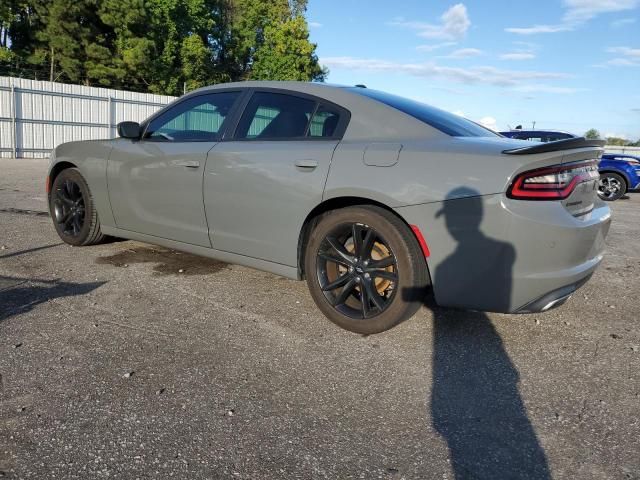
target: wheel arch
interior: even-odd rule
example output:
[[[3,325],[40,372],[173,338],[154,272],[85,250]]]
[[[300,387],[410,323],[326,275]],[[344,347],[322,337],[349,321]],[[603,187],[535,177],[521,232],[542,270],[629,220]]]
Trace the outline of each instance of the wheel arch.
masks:
[[[79,168],[74,163],[67,161],[61,161],[54,164],[50,170],[46,180],[46,188],[47,194],[50,194],[51,188],[54,182],[56,177],[64,170],[71,168]]]
[[[420,242],[410,224],[396,211],[384,203],[366,197],[354,196],[343,196],[328,199],[317,205],[307,216],[304,221],[301,229],[299,235],[297,255],[297,262],[298,276],[301,280],[305,278],[304,265],[304,258],[310,234],[317,220],[326,212],[343,208],[355,206],[376,206],[385,210],[391,213],[402,221],[412,233],[419,245]]]

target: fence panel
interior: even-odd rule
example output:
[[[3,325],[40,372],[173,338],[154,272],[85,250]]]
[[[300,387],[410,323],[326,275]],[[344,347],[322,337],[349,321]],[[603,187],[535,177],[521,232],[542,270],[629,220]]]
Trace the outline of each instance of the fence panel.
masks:
[[[116,124],[125,120],[141,122],[160,108],[175,99],[174,97],[58,83],[6,77],[0,77],[0,157],[47,157],[50,151],[58,145],[67,141],[109,138],[116,138]]]

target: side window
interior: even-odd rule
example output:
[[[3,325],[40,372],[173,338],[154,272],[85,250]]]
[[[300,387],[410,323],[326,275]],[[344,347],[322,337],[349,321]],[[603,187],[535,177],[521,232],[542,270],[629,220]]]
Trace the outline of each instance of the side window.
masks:
[[[315,109],[316,102],[306,99],[290,95],[265,92],[258,92],[253,95],[246,108],[238,125],[235,136],[236,139],[285,139],[302,138],[306,136],[310,119]]]
[[[145,133],[144,138],[148,140],[178,142],[201,141],[214,141],[233,105],[239,96],[240,92],[225,92],[197,96],[181,102],[151,122]]]
[[[340,118],[340,116],[338,112],[330,108],[323,105],[320,105],[313,116],[308,132],[308,137],[333,137],[336,131]]]

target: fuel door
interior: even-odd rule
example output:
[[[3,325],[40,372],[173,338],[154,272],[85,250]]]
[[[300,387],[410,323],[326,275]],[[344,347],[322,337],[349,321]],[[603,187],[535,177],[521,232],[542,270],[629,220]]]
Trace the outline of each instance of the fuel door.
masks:
[[[381,167],[390,167],[394,165],[398,162],[400,152],[402,148],[402,144],[390,143],[371,143],[365,147],[363,158],[364,164],[368,166]]]

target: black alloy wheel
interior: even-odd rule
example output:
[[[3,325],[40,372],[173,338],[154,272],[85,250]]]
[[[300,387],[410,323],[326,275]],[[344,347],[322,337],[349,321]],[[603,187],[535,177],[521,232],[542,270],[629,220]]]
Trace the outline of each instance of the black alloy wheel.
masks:
[[[78,169],[74,168],[69,168],[60,172],[53,180],[49,197],[49,203],[50,213],[56,230],[61,239],[68,244],[76,246],[84,246],[99,243],[104,240],[98,216],[88,184]]]
[[[430,282],[425,257],[414,234],[405,222],[391,211],[372,205],[358,205],[329,211],[314,220],[308,243],[304,248],[304,271],[312,298],[324,315],[340,327],[361,334],[370,334],[382,332],[411,317],[422,305]]]
[[[390,305],[397,290],[397,264],[395,256],[385,241],[377,231],[368,225],[360,223],[339,225],[325,237],[319,250],[316,271],[321,288],[328,301],[341,313],[351,318],[366,319],[381,313]]]
[[[79,185],[71,179],[67,179],[59,185],[53,193],[53,206],[54,220],[57,224],[59,229],[66,235],[77,238],[80,234],[84,225],[86,213],[85,202]]]

